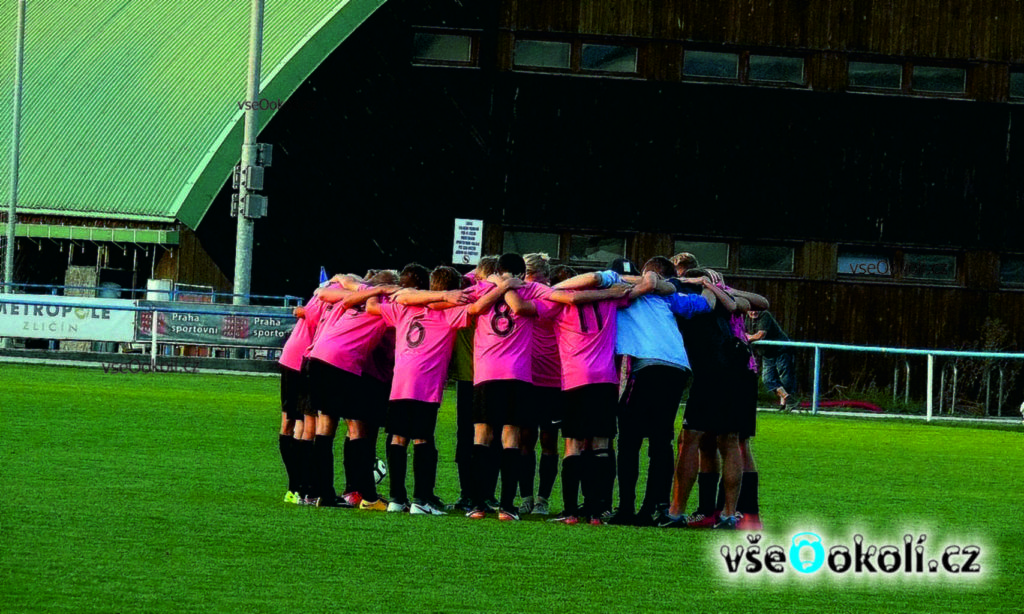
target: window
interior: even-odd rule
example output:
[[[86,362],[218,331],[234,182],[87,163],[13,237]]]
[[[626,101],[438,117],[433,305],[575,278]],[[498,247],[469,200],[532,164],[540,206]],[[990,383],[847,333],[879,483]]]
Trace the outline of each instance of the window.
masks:
[[[1010,99],[1015,99],[1017,100],[1024,99],[1024,72],[1010,72],[1009,89],[1009,95]]]
[[[729,265],[729,243],[694,241],[674,241],[673,254],[678,254],[684,252],[692,253],[696,258],[701,267],[705,267],[717,269],[727,269]]]
[[[413,36],[413,48],[412,57],[414,61],[421,61],[471,65],[473,60],[472,55],[472,37],[467,35],[444,34],[417,32]]]
[[[1010,256],[1001,258],[1000,267],[1000,280],[1003,285],[1024,286],[1024,256]]]
[[[930,66],[922,66],[914,65],[912,73],[912,90],[916,92],[958,94],[963,94],[966,90],[966,70],[962,68],[957,68]]]
[[[613,45],[582,44],[582,58],[581,69],[586,70],[608,72],[637,73],[638,49],[634,47],[617,46]]]
[[[558,259],[559,255],[560,242],[558,234],[520,231],[505,231],[503,245],[503,252],[523,254],[539,252],[547,253],[552,259]]]
[[[571,44],[567,42],[528,40],[516,40],[514,54],[514,65],[521,67],[553,68],[570,69]]]
[[[903,65],[896,63],[858,62],[850,61],[848,69],[848,83],[852,87],[875,89],[885,89],[900,90],[902,86]]]
[[[906,252],[904,256],[902,272],[905,279],[936,281],[954,281],[956,277],[956,259],[955,255],[941,254],[915,253]]]
[[[739,251],[739,270],[744,271],[762,271],[792,273],[794,269],[794,248],[784,246],[773,246],[741,245]]]
[[[840,249],[838,256],[837,273],[841,275],[849,275],[879,277],[891,277],[893,273],[892,257],[888,254],[880,252],[853,251]]]
[[[683,54],[683,76],[731,79],[737,79],[739,75],[739,55],[734,53],[727,53],[703,51],[688,50]]]
[[[791,83],[798,85],[804,85],[804,58],[792,57],[755,55],[751,54],[749,58],[749,80],[754,81],[761,81]]]
[[[569,260],[583,262],[605,264],[617,258],[623,257],[625,252],[625,239],[618,237],[579,235],[573,234],[570,238]]]

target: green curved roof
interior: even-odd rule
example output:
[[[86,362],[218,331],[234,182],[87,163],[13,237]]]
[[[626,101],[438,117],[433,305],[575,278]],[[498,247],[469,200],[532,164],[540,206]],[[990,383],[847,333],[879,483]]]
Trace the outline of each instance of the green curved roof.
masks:
[[[161,222],[180,221],[195,229],[240,157],[243,121],[237,102],[245,100],[250,2],[239,0],[62,0],[27,0],[19,212]],[[266,0],[260,96],[285,101],[312,71],[385,0]],[[0,202],[7,203],[10,180],[9,148],[13,90],[16,1],[0,6],[0,168]],[[275,111],[260,111],[261,130]]]

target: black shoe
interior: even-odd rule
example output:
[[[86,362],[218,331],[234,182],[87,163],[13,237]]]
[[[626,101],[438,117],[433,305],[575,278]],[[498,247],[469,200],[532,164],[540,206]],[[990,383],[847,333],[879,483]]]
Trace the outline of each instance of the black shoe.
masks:
[[[465,512],[469,512],[473,510],[473,505],[471,499],[467,497],[460,497],[455,503],[446,505],[444,509],[451,510],[455,510]]]
[[[672,517],[665,509],[657,518],[655,521],[656,526],[663,528],[686,528],[688,525],[688,518],[686,514],[682,514],[677,517]]]
[[[638,518],[632,511],[627,508],[619,508],[614,515],[613,515],[607,520],[607,524],[621,526],[636,526]]]
[[[323,497],[316,499],[316,507],[345,508],[351,509],[356,507],[340,496],[335,495],[333,498]]]

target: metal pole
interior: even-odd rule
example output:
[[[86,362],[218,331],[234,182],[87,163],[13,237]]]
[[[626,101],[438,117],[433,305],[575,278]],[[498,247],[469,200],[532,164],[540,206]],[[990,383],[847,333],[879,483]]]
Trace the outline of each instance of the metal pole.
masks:
[[[17,209],[19,178],[20,150],[20,133],[24,51],[25,19],[26,6],[25,0],[19,0],[17,10],[17,26],[12,130],[11,147],[11,173],[10,198],[8,206],[4,266],[4,280],[9,284],[14,283],[14,267],[15,227],[17,219]],[[5,293],[13,293],[16,289],[11,285],[5,285]]]
[[[247,100],[251,102],[244,114],[244,133],[240,164],[243,171],[256,163],[256,141],[258,134],[258,107],[256,103],[259,91],[263,25],[264,0],[252,0],[251,6],[247,95]],[[245,215],[241,206],[237,215],[237,228],[234,279],[234,290],[233,305],[247,305],[249,301],[252,261],[253,232],[254,220]],[[243,181],[239,188],[240,202],[243,202],[250,191]]]
[[[926,421],[931,421],[933,414],[933,385],[934,359],[934,355],[929,354],[927,358],[927,387],[926,412]]]
[[[814,374],[812,400],[812,414],[816,415],[818,412],[819,394],[820,386],[820,348],[815,346],[814,363]]]
[[[157,353],[158,322],[159,311],[154,310],[152,314],[151,333],[151,366],[156,367]]]

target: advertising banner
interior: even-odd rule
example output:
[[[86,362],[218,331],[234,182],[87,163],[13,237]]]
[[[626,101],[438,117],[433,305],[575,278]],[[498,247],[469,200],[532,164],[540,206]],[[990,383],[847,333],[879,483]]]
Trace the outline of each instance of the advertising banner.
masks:
[[[135,307],[132,300],[26,294],[0,295],[0,337],[11,337],[68,340],[131,342],[134,336],[135,315],[134,311],[118,309]]]
[[[146,310],[138,312],[137,341],[146,342],[151,340],[154,309],[158,310],[157,339],[158,343],[172,343],[279,348],[283,346],[295,323],[291,308],[262,306],[243,306],[155,301],[138,301],[138,306]],[[185,310],[191,313],[174,313],[169,310]]]

